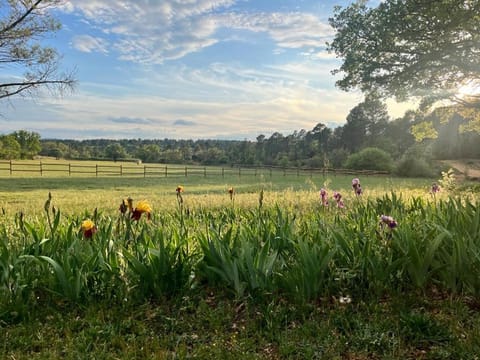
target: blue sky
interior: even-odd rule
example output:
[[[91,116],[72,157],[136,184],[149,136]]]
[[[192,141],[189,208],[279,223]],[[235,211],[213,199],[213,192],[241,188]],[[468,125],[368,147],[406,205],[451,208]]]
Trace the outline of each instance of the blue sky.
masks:
[[[21,129],[38,132],[44,138],[86,139],[91,138],[255,139],[260,133],[268,136],[277,131],[286,135],[300,129],[311,130],[319,121],[333,127],[344,124],[348,111],[363,99],[360,93],[343,93],[334,87],[335,77],[329,72],[340,64],[324,47],[334,34],[328,24],[334,5],[347,6],[351,1],[344,0],[84,0],[69,0],[54,13],[63,25],[63,29],[43,41],[55,47],[63,55],[62,66],[67,70],[75,68],[79,83],[74,93],[58,98],[43,94],[35,99],[17,98],[1,105],[0,132],[7,133]],[[0,79],[17,75],[12,68],[0,68]],[[404,109],[391,106],[391,116],[401,116]]]

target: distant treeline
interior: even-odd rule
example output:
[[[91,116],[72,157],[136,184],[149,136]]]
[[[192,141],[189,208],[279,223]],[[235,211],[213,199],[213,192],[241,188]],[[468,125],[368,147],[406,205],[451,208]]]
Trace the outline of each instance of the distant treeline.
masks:
[[[352,109],[347,118],[346,124],[332,129],[319,122],[312,130],[299,130],[287,135],[276,132],[269,136],[259,135],[255,141],[245,140],[184,140],[162,139],[155,140],[137,139],[112,140],[108,139],[76,140],[41,139],[38,134],[21,130],[8,135],[0,135],[0,158],[7,159],[31,158],[38,155],[69,159],[82,159],[137,160],[148,163],[219,165],[267,165],[321,168],[325,167],[397,171],[401,175],[421,176],[431,174],[432,170],[430,164],[432,159],[480,158],[480,135],[475,132],[461,132],[461,127],[465,120],[454,112],[446,122],[440,113],[434,112],[426,118],[414,112],[408,112],[401,118],[390,120],[385,105],[378,100],[369,98]],[[432,127],[415,126],[426,123]],[[415,137],[422,137],[423,141],[415,141]],[[430,130],[423,134],[417,134],[423,130]]]

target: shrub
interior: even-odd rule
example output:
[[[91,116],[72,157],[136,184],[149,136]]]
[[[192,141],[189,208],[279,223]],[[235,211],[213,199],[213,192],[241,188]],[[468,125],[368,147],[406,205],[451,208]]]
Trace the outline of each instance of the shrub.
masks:
[[[370,170],[391,171],[393,167],[393,161],[390,155],[386,152],[378,148],[371,147],[365,148],[359,152],[353,154],[348,157],[345,163],[345,167],[350,169],[363,170]]]
[[[432,167],[425,159],[407,155],[403,157],[397,165],[395,169],[395,174],[399,176],[408,177],[432,177],[434,173]]]

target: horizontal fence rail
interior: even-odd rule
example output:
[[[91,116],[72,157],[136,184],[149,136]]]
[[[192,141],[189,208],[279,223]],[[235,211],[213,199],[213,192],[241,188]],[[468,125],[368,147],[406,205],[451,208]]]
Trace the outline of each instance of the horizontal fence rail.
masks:
[[[226,167],[217,167],[213,166],[209,167],[150,164],[139,164],[135,165],[127,164],[110,165],[102,164],[91,164],[43,162],[41,161],[32,163],[0,160],[0,176],[11,175],[33,175],[37,174],[40,176],[51,174],[74,176],[78,175],[83,176],[128,176],[151,177],[178,177],[201,176],[205,177],[210,176],[220,177],[231,176],[261,176],[265,177],[282,176],[354,175],[387,175],[390,173],[383,171],[361,170],[322,168],[286,167],[272,166],[243,166],[237,165]]]

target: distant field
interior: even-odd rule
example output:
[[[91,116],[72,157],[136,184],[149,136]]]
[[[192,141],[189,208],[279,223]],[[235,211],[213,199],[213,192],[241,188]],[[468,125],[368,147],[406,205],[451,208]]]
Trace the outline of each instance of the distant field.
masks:
[[[51,191],[53,198],[53,204],[65,214],[88,210],[92,211],[96,208],[107,213],[117,211],[120,201],[129,196],[136,200],[145,199],[149,201],[154,209],[158,211],[176,206],[175,187],[182,184],[185,188],[184,198],[187,207],[223,207],[231,205],[227,190],[230,186],[235,188],[235,206],[249,207],[257,205],[260,191],[265,190],[265,204],[279,203],[287,206],[302,205],[310,208],[318,203],[318,192],[322,187],[343,193],[347,203],[353,195],[351,189],[351,180],[355,175],[342,176],[315,174],[308,175],[291,172],[245,169],[241,170],[229,168],[228,172],[218,167],[197,167],[197,172],[189,171],[185,177],[184,166],[167,165],[172,172],[177,169],[176,175],[165,176],[163,171],[145,177],[133,174],[92,176],[92,174],[77,173],[69,175],[63,172],[44,172],[41,177],[38,172],[15,172],[11,175],[3,167],[0,171],[0,207],[10,215],[22,210],[27,214],[37,214],[42,212],[44,202]],[[366,196],[375,196],[393,191],[400,192],[407,192],[411,195],[423,195],[428,193],[431,181],[427,179],[405,179],[383,176],[360,176]],[[84,166],[91,169],[97,166],[104,168],[122,166],[135,168],[137,164],[127,163],[99,162],[75,162],[75,166]],[[37,161],[25,161],[26,169],[30,166],[39,166]],[[56,167],[65,167],[70,162],[58,161]],[[148,165],[154,168],[162,169],[162,165]],[[46,168],[53,165],[41,165]]]

